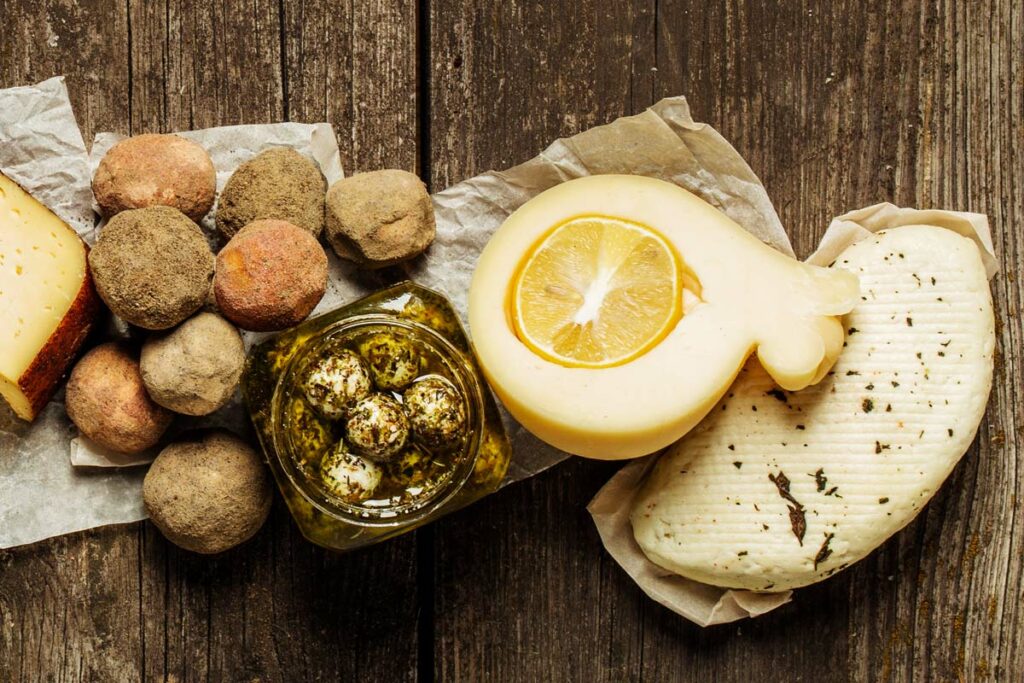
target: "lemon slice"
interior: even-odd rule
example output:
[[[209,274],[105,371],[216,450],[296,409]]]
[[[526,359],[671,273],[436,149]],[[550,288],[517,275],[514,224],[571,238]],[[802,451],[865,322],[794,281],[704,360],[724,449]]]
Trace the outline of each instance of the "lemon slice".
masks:
[[[644,225],[609,217],[591,216],[572,219],[558,226],[530,252],[515,279],[512,295],[512,317],[517,337],[535,353],[564,366],[598,368],[624,364],[647,352],[667,335],[682,315],[683,268],[680,259],[663,237]]]

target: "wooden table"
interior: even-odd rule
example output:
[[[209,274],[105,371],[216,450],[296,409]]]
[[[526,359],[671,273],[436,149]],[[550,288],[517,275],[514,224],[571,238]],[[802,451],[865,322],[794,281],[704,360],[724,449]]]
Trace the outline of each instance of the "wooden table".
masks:
[[[135,133],[284,120],[333,122],[348,172],[393,167],[417,170],[435,191],[484,170],[526,161],[553,139],[642,110],[664,95],[686,94],[698,120],[709,122],[731,140],[764,181],[800,255],[807,255],[833,215],[878,201],[985,212],[991,218],[1005,270],[994,282],[999,348],[994,392],[976,443],[922,516],[865,561],[822,585],[799,591],[793,603],[761,619],[702,631],[647,599],[603,551],[584,507],[615,466],[575,460],[419,532],[348,556],[333,555],[304,542],[279,501],[267,526],[247,545],[212,560],[179,551],[147,523],[93,531],[0,553],[0,681],[307,680],[616,681],[1021,680],[1024,675],[1024,459],[1020,454],[1024,386],[1021,329],[1024,184],[1024,4],[1013,0],[706,2],[679,0],[436,1],[386,0],[203,2],[0,0],[0,87],[25,84],[64,73],[87,141],[101,129]]]

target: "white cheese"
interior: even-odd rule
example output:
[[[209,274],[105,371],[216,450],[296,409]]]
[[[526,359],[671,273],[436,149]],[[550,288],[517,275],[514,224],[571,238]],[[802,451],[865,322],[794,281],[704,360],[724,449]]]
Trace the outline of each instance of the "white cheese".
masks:
[[[832,371],[820,384],[796,393],[780,391],[759,365],[751,361],[708,419],[662,456],[635,502],[631,517],[637,542],[652,562],[690,579],[724,587],[763,590],[786,590],[819,581],[862,558],[912,520],[938,489],[972,441],[984,412],[992,380],[994,320],[986,271],[975,243],[947,229],[912,225],[882,232],[848,248],[833,265],[858,274],[863,299],[845,319],[847,345]]]
[[[21,418],[31,420],[46,404],[88,332],[99,306],[87,269],[85,244],[71,228],[9,178],[0,173],[0,394]]]

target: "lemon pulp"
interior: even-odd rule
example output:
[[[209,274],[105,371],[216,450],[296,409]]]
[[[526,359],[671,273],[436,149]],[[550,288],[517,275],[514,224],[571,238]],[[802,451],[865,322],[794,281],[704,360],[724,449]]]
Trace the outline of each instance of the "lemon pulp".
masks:
[[[616,218],[600,216],[576,217],[556,227],[530,251],[516,277],[511,298],[511,316],[517,337],[535,353],[565,366],[598,368],[624,364],[648,351],[666,336],[683,314],[682,293],[686,278],[680,258],[662,236],[644,225]]]

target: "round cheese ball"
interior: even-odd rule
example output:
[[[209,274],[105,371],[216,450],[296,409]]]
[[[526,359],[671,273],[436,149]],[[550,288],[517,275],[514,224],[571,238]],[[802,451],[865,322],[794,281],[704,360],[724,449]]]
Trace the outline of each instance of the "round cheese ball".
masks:
[[[204,304],[208,296],[214,268],[214,257],[199,227],[177,209],[161,206],[125,211],[114,216],[100,233],[98,240],[89,254],[88,261],[97,291],[112,312],[131,324],[148,329],[157,330],[173,327],[190,316]]]
[[[403,400],[405,408],[415,440],[430,448],[441,449],[451,447],[465,434],[466,418],[465,402],[453,382],[439,375],[430,375],[416,382],[403,393]]]
[[[370,393],[372,386],[369,372],[364,361],[352,351],[342,350],[326,353],[312,363],[303,385],[305,395],[310,404],[322,415],[330,420],[337,420],[345,416],[350,408],[361,399]]]
[[[415,380],[420,374],[422,358],[412,341],[405,337],[385,332],[381,332],[373,335],[359,344],[359,351],[367,361],[373,381],[378,388],[388,390],[400,390]]]
[[[367,459],[351,452],[344,441],[339,441],[334,450],[323,457],[320,469],[321,483],[330,493],[350,503],[357,503],[371,496],[380,484],[383,472],[379,466]]]
[[[65,402],[68,415],[72,421],[85,436],[103,447],[122,453],[138,453],[156,444],[172,421],[172,413],[154,402],[146,392],[137,360],[125,347],[115,343],[108,343],[96,347],[82,357],[72,371],[67,382]]]
[[[327,183],[315,162],[293,149],[280,147],[267,150],[239,166],[229,179],[221,194],[216,217],[217,228],[225,239],[230,239],[249,223],[262,219],[277,219],[287,221],[319,238],[324,226],[324,197]]]
[[[217,256],[214,290],[218,307],[224,316],[244,329],[260,331],[279,330],[296,324],[308,316],[325,292],[327,280],[327,257],[319,242],[309,233],[288,222],[279,220],[260,220],[249,224],[230,240]]]
[[[414,174],[399,170],[382,170],[358,174],[339,181],[330,187],[326,197],[326,225],[328,241],[338,256],[370,268],[379,268],[411,259],[427,249],[435,238],[435,220],[432,202],[423,182]]]
[[[240,379],[245,360],[245,351],[241,337],[235,327],[215,313],[201,312],[167,334],[151,337],[143,344],[140,363],[142,377],[150,397],[159,404],[178,413],[195,416],[206,415],[222,407],[232,397]]]
[[[196,143],[174,134],[144,134],[128,138],[117,143],[105,154],[96,171],[92,184],[94,195],[103,215],[109,217],[126,210],[162,205],[176,208],[196,222],[200,221],[213,205],[216,192],[216,178],[214,166],[205,149]]]
[[[359,401],[351,410],[346,425],[346,437],[354,449],[359,453],[375,460],[388,460],[400,452],[405,445],[409,435],[409,424],[406,416],[397,400],[384,394],[374,393]]]
[[[251,538],[265,522],[272,503],[272,490],[268,473],[257,452],[238,437],[224,431],[210,431],[192,435],[166,447],[154,461],[144,480],[143,497],[146,510],[154,524],[174,544],[197,553],[210,554],[222,552]]]

